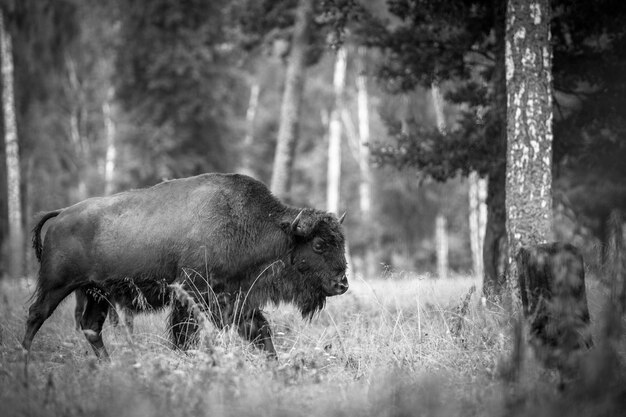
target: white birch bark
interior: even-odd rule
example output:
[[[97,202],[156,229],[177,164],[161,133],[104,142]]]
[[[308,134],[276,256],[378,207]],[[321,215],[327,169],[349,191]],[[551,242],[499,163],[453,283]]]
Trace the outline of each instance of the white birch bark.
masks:
[[[251,86],[248,107],[246,113],[246,133],[244,138],[242,152],[243,150],[241,172],[246,175],[254,176],[254,172],[252,166],[252,158],[251,154],[254,141],[254,124],[256,117],[260,92],[260,85],[258,80],[254,79]]]
[[[20,188],[21,180],[20,163],[14,97],[14,73],[12,43],[12,38],[5,25],[5,15],[0,7],[0,54],[2,61],[2,97],[4,128],[4,140],[6,164],[8,220],[9,256],[9,272],[14,278],[22,275],[24,271],[24,234],[22,224],[21,192]]]
[[[473,171],[468,178],[469,221],[470,243],[472,257],[473,273],[477,276],[482,278],[484,273],[483,252],[483,246],[486,228],[487,216],[486,196],[487,194],[487,180],[478,176],[477,172]]]
[[[437,259],[437,273],[440,278],[447,278],[449,266],[448,262],[449,252],[449,248],[447,232],[447,221],[441,210],[436,217],[435,236]],[[446,124],[443,106],[443,99],[437,82],[433,82],[431,85],[431,93],[436,119],[437,128],[442,135],[445,135],[446,131]]]
[[[514,258],[521,247],[545,242],[551,239],[552,229],[552,90],[552,52],[550,42],[550,0],[508,0],[505,53],[507,97],[507,142],[506,197],[507,231],[509,246],[509,266],[508,281],[512,288],[517,288],[517,272]]]
[[[342,47],[337,52],[333,81],[335,101],[333,112],[331,112],[329,134],[328,157],[327,186],[327,211],[338,214],[340,194],[341,168],[341,147],[342,127],[341,114],[343,107],[343,98],[347,60],[346,48]]]
[[[436,215],[435,228],[435,236],[437,255],[437,274],[440,279],[446,279],[448,276],[448,257],[449,247],[447,231],[447,219],[441,214]]]
[[[105,126],[106,148],[104,171],[105,195],[109,195],[113,193],[114,189],[114,185],[117,149],[115,140],[116,134],[116,127],[112,110],[112,102],[114,95],[114,91],[111,87],[107,93],[107,97],[102,107],[103,117]]]
[[[292,170],[298,136],[298,125],[305,80],[306,58],[308,47],[310,27],[313,13],[313,0],[300,0],[299,2],[285,82],[285,88],[280,113],[280,121],[277,142],[271,181],[271,190],[279,199],[288,199],[291,187]]]
[[[357,91],[358,123],[358,129],[360,141],[359,145],[359,166],[361,177],[359,185],[359,206],[363,217],[369,222],[371,215],[371,190],[372,186],[371,171],[369,163],[370,155],[370,150],[369,101],[367,85],[367,74],[365,66],[365,60],[367,51],[365,47],[359,47],[358,52],[359,56],[357,61],[358,67],[358,73],[356,81]]]

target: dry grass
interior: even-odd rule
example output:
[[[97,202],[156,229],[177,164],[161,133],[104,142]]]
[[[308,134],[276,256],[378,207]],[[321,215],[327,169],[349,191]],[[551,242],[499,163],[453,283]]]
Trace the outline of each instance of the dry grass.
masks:
[[[156,415],[173,416],[389,416],[582,415],[620,415],[625,408],[624,372],[621,363],[626,355],[624,338],[610,346],[599,343],[586,360],[584,378],[577,387],[561,394],[556,390],[557,376],[527,357],[515,383],[507,380],[502,371],[513,345],[513,321],[505,311],[486,311],[478,301],[479,288],[462,308],[471,286],[481,287],[475,279],[434,280],[407,278],[352,282],[348,294],[328,300],[327,308],[310,323],[303,321],[293,307],[268,308],[280,360],[271,362],[231,331],[203,330],[199,348],[185,354],[168,349],[166,312],[136,317],[135,333],[130,340],[124,331],[105,325],[104,338],[111,354],[112,363],[98,363],[83,336],[73,330],[73,302],[64,303],[46,323],[35,339],[27,367],[19,343],[22,336],[28,298],[33,282],[0,282],[0,409],[3,416],[49,415],[138,416]],[[600,285],[591,280],[588,293],[596,340],[600,340],[600,316],[606,293]]]

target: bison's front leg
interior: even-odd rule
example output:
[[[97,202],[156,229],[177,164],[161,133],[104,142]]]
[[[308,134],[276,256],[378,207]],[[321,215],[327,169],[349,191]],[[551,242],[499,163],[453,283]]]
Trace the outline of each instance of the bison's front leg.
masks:
[[[86,296],[87,300],[86,307],[81,319],[81,325],[84,335],[99,359],[110,359],[103,342],[101,333],[104,321],[106,319],[109,306],[109,301],[103,296],[99,294],[87,292]]]
[[[239,325],[239,332],[241,336],[249,340],[259,348],[267,352],[268,356],[274,359],[277,357],[276,351],[273,344],[271,334],[271,329],[267,320],[260,310],[253,310],[243,318],[241,323]]]
[[[174,299],[170,316],[172,344],[179,349],[186,350],[193,346],[197,343],[198,339],[199,326],[192,312],[177,299]]]

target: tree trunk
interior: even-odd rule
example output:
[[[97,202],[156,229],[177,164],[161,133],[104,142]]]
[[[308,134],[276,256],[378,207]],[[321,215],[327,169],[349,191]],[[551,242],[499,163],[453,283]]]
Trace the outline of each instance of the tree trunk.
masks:
[[[446,279],[448,276],[448,256],[449,248],[447,232],[447,219],[441,214],[436,215],[435,228],[435,236],[437,256],[437,274],[440,279]]]
[[[357,61],[358,69],[358,73],[356,82],[357,88],[358,124],[358,129],[360,141],[359,152],[359,167],[361,176],[359,188],[359,205],[362,216],[369,221],[371,214],[371,171],[369,163],[370,155],[369,101],[367,86],[367,74],[365,64],[367,49],[361,46],[358,50],[358,57]]]
[[[22,223],[21,190],[19,148],[16,122],[14,96],[14,76],[12,45],[11,35],[5,25],[5,16],[3,11],[0,7],[0,53],[2,61],[2,99],[4,123],[4,140],[7,175],[8,234],[9,244],[9,272],[12,277],[18,277],[24,274],[24,235]]]
[[[443,106],[443,98],[441,94],[438,82],[433,82],[431,85],[431,94],[433,102],[433,105],[435,112],[437,127],[441,134],[445,134],[446,130],[446,124]]]
[[[86,168],[88,165],[86,144],[84,140],[84,124],[86,103],[74,60],[68,55],[66,58],[66,68],[68,76],[69,88],[71,92],[71,97],[69,121],[69,129],[70,137],[75,149],[76,161],[76,170],[75,175],[78,181],[76,189],[74,201],[81,201],[87,198],[88,194],[86,179],[87,175]]]
[[[487,188],[487,220],[483,245],[483,265],[484,269],[483,284],[483,295],[491,302],[498,302],[505,286],[505,281],[507,253],[506,219],[505,212],[505,174],[504,166],[500,165],[500,169],[496,169],[489,177]]]
[[[487,183],[484,178],[480,178],[477,172],[473,171],[468,178],[469,185],[468,189],[469,211],[470,244],[472,256],[473,273],[477,276],[482,278],[484,273],[483,252],[483,247],[487,214],[487,208],[485,203],[487,191]]]
[[[271,190],[279,198],[288,200],[291,186],[292,170],[298,134],[299,119],[305,79],[306,59],[310,34],[310,28],[313,12],[313,0],[299,0],[299,2],[290,53],[280,114],[280,120],[271,183]]]
[[[358,126],[359,137],[358,156],[360,174],[359,191],[359,206],[363,223],[367,226],[372,225],[372,175],[369,161],[370,157],[370,128],[369,99],[367,85],[367,73],[366,64],[367,50],[364,46],[358,48],[356,89],[357,87]],[[376,272],[377,261],[375,256],[377,243],[377,239],[373,234],[367,237],[368,244],[366,247],[364,264],[366,277],[373,277]],[[371,226],[366,228],[371,231]]]
[[[260,85],[258,80],[254,79],[250,89],[250,96],[248,106],[246,113],[246,134],[244,138],[242,152],[242,163],[241,172],[246,175],[254,176],[254,172],[252,164],[252,151],[251,149],[254,142],[254,123],[258,107],[258,103],[260,90]]]
[[[8,233],[7,194],[6,167],[5,146],[0,146],[0,279],[8,273]]]
[[[333,81],[335,101],[333,110],[330,117],[327,182],[327,211],[337,214],[339,209],[340,188],[341,166],[341,147],[342,127],[341,114],[344,106],[343,97],[347,60],[347,55],[345,47],[341,47],[337,52]]]
[[[613,304],[613,309],[617,312],[618,316],[622,314],[626,311],[626,256],[624,244],[624,234],[623,230],[624,220],[623,213],[618,208],[611,211],[608,222],[608,242],[606,270],[608,274],[608,281],[611,292],[610,293],[611,300]]]
[[[447,222],[445,217],[441,212],[436,215],[435,235],[437,260],[437,273],[439,278],[445,279],[448,275],[448,249]],[[443,107],[443,99],[437,82],[433,82],[431,85],[431,92],[433,104],[435,112],[437,128],[442,135],[445,135],[446,129],[446,124]]]
[[[552,78],[551,70],[552,56],[550,41],[550,0],[509,0],[507,12],[506,44],[507,134],[506,214],[507,220],[509,283],[513,288],[517,286],[515,256],[521,247],[532,246],[548,241],[551,236],[552,226]]]
[[[483,265],[484,269],[483,284],[483,296],[490,302],[498,303],[505,288],[508,245],[506,233],[505,186],[506,134],[507,98],[505,71],[505,39],[506,17],[506,4],[499,0],[493,0],[493,7],[494,12],[495,54],[494,72],[492,81],[493,97],[492,114],[494,118],[494,137],[490,138],[493,142],[495,163],[488,176],[486,204],[487,208],[487,219],[483,249]]]
[[[107,97],[102,107],[104,121],[105,123],[106,149],[104,171],[105,195],[109,195],[113,193],[114,189],[114,180],[116,160],[116,153],[117,153],[115,140],[116,132],[116,128],[112,112],[111,104],[114,96],[114,91],[111,87],[107,93]]]

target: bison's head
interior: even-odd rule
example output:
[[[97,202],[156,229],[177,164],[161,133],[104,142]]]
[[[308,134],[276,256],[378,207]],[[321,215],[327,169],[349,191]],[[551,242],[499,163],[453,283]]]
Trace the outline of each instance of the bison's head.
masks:
[[[349,289],[346,274],[345,240],[341,224],[343,217],[339,219],[334,215],[329,213],[311,210],[305,210],[300,212],[290,224],[291,233],[293,233],[295,245],[291,254],[291,264],[296,273],[290,278],[295,280],[295,294],[292,294],[293,300],[298,306],[305,317],[310,317],[324,306],[326,297],[343,294]]]

